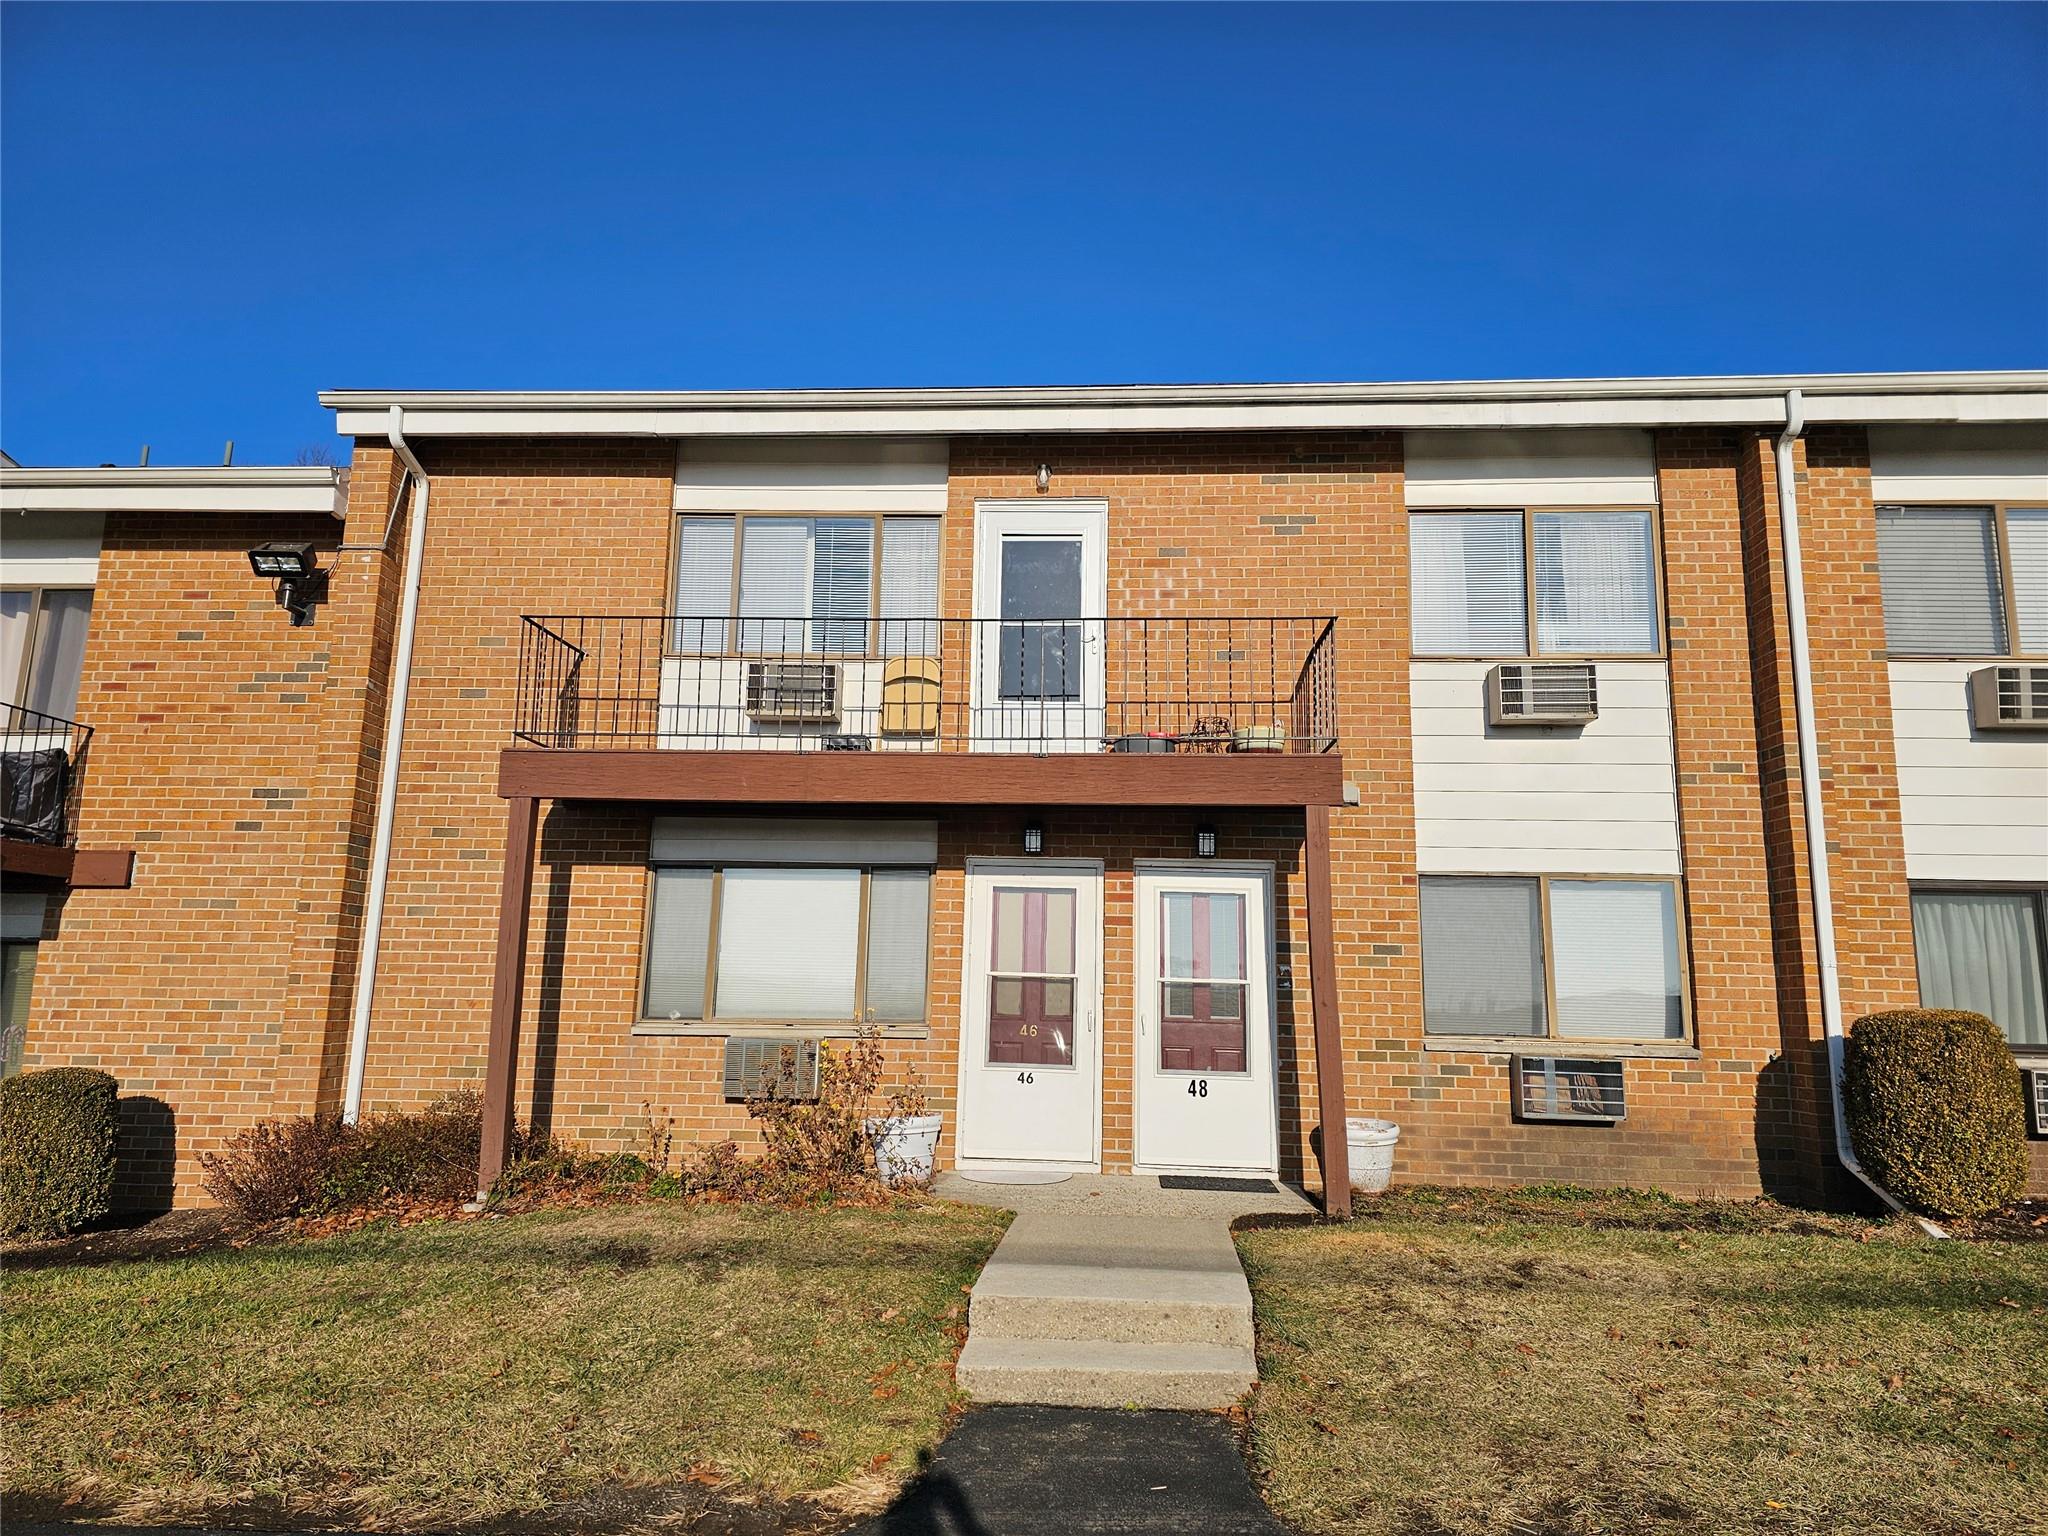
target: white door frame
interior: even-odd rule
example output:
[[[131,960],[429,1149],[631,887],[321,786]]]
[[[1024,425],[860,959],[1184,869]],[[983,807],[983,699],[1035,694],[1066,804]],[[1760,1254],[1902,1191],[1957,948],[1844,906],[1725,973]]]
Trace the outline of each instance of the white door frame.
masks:
[[[1100,859],[974,856],[965,861],[964,929],[961,950],[961,1007],[956,1098],[962,1117],[954,1136],[956,1166],[964,1171],[1055,1167],[1077,1172],[1102,1171],[1103,1036],[1103,923],[1104,863]],[[1084,1161],[1036,1160],[1007,1157],[977,1157],[967,1152],[970,1134],[965,1119],[971,1077],[979,1073],[1014,1073],[1017,1067],[988,1067],[985,1058],[989,1026],[986,975],[975,976],[976,933],[987,934],[990,913],[981,893],[982,877],[1007,874],[1029,877],[1063,874],[1093,879],[1093,903],[1077,903],[1075,942],[1077,963],[1084,954],[1091,958],[1093,985],[1075,1001],[1085,1035],[1076,1052],[1076,1064],[1091,1072],[1089,1157]],[[970,1049],[975,1032],[969,1020],[978,1015],[981,1049]]]
[[[1074,715],[1085,721],[1092,717],[1106,730],[1106,654],[1109,638],[1102,632],[1107,614],[1108,502],[1100,498],[976,500],[971,607],[975,638],[970,700],[970,733],[979,749],[996,751],[1099,750],[1094,740],[1073,740]],[[1082,542],[1082,620],[1096,621],[1082,624],[1083,671],[1081,699],[1071,704],[1004,704],[996,692],[992,662],[997,653],[988,643],[990,634],[998,633],[1002,542],[1005,535],[1078,536]],[[1044,724],[1049,713],[1057,718],[1058,728],[1032,740],[1031,723]]]
[[[1132,1151],[1134,1171],[1150,1173],[1198,1173],[1238,1172],[1279,1176],[1279,1146],[1276,867],[1272,861],[1229,861],[1210,859],[1139,859],[1133,864],[1132,1089]],[[1144,1084],[1150,1068],[1152,1036],[1143,1026],[1144,1012],[1151,1004],[1152,968],[1146,965],[1148,924],[1151,950],[1155,955],[1159,940],[1157,912],[1147,912],[1138,892],[1143,878],[1203,874],[1227,875],[1257,879],[1263,887],[1265,942],[1263,947],[1267,1089],[1271,1105],[1270,1133],[1266,1165],[1211,1167],[1183,1164],[1148,1163],[1141,1160]]]

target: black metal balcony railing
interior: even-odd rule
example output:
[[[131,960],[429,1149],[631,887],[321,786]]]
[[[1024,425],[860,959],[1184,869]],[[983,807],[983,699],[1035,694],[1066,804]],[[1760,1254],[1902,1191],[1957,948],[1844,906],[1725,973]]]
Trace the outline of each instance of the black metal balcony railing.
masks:
[[[76,836],[78,799],[93,728],[62,718],[10,704],[0,705],[0,830],[7,837],[54,846],[71,846]]]
[[[514,737],[534,747],[816,751],[1163,752],[1327,752],[1336,746],[1334,620],[1326,617],[1200,617],[1027,620],[913,618],[791,619],[676,616],[525,616],[521,627]]]

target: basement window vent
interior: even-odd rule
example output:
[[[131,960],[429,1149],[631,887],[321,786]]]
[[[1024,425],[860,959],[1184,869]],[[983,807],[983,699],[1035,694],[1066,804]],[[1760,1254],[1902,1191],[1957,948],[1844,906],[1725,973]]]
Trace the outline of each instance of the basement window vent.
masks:
[[[2032,1122],[2031,1133],[2035,1139],[2048,1140],[2048,1069],[2036,1069],[2027,1073]]]
[[[1981,669],[1970,675],[1970,693],[1973,721],[1978,730],[2048,730],[2048,666],[2028,665],[2006,665]]]
[[[724,1055],[723,1096],[727,1102],[739,1102],[771,1093],[785,1100],[815,1100],[819,1095],[819,1048],[816,1041],[755,1037],[728,1037]]]
[[[836,663],[755,661],[747,664],[744,705],[748,716],[760,721],[808,722],[834,721],[839,717],[839,668]]]
[[[1488,719],[1493,726],[1582,725],[1598,717],[1596,668],[1590,663],[1504,663],[1493,668],[1487,679]]]
[[[1516,1057],[1515,1062],[1516,1115],[1523,1121],[1615,1123],[1626,1116],[1623,1063],[1615,1059],[1580,1059],[1549,1057]]]

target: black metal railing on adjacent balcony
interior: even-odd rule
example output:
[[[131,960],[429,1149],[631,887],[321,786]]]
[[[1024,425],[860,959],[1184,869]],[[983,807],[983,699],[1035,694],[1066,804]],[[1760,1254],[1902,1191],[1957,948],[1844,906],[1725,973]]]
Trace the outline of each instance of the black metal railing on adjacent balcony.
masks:
[[[525,616],[521,626],[514,737],[523,744],[551,749],[660,748],[697,750],[1321,753],[1336,748],[1335,625],[1328,617],[1198,617],[1026,619]]]
[[[42,712],[6,703],[0,706],[0,832],[8,838],[67,848],[75,842],[78,802],[93,728]]]

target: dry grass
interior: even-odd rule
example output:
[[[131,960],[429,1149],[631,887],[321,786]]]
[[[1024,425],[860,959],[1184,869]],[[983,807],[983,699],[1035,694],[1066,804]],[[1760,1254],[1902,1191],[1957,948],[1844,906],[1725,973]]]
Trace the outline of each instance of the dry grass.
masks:
[[[9,1275],[0,1346],[9,1493],[39,1507],[62,1495],[78,1510],[157,1522],[253,1510],[398,1528],[502,1520],[620,1489],[712,1484],[742,1498],[785,1499],[888,1484],[937,1439],[955,1395],[950,1370],[968,1285],[1001,1234],[1001,1216],[965,1207],[790,1211],[665,1203],[360,1233],[168,1260]]]
[[[2048,1532],[2048,1245],[1930,1242],[1902,1224],[1880,1227],[1756,1206],[1683,1206],[1650,1198],[1529,1194],[1495,1197],[1408,1190],[1349,1227],[1251,1231],[1239,1237],[1257,1302],[1262,1377],[1251,1415],[1252,1456],[1276,1512],[1309,1533],[1433,1536],[1479,1532],[1913,1533]]]

